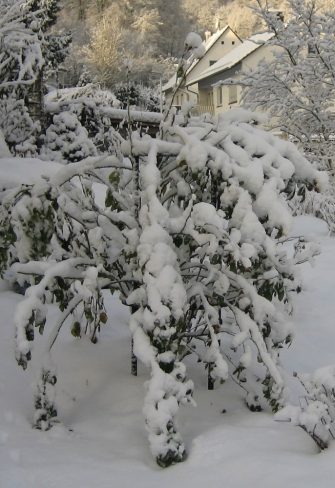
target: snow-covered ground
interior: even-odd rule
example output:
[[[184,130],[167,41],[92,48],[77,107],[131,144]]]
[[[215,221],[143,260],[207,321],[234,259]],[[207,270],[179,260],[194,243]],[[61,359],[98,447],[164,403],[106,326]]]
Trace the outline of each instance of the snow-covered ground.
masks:
[[[45,433],[31,429],[30,424],[33,410],[31,384],[35,378],[34,362],[25,373],[16,365],[13,349],[13,318],[15,307],[22,298],[7,289],[3,282],[0,294],[1,326],[0,359],[0,488],[123,488],[132,487],[145,488],[184,487],[190,485],[194,488],[207,487],[243,488],[250,485],[259,488],[316,488],[333,488],[335,471],[334,457],[335,444],[319,455],[313,442],[302,430],[288,423],[275,422],[270,413],[251,413],[244,404],[242,392],[233,384],[227,384],[207,392],[205,372],[195,364],[189,364],[189,373],[196,385],[195,397],[198,407],[182,407],[180,418],[180,429],[187,443],[189,455],[185,463],[163,470],[157,467],[150,453],[141,411],[144,397],[144,382],[148,374],[144,367],[139,367],[139,377],[130,376],[130,341],[127,326],[127,312],[113,296],[107,299],[109,321],[103,332],[103,339],[96,346],[85,340],[74,339],[66,329],[55,347],[54,356],[58,365],[58,398],[59,415],[64,424]],[[328,236],[324,225],[311,217],[296,218],[293,234],[303,233],[313,235],[321,244],[322,254],[315,258],[315,266],[303,265],[303,292],[295,298],[295,312],[296,336],[293,345],[283,353],[283,362],[288,371],[307,372],[324,365],[335,363],[335,298],[335,239]],[[293,378],[290,382],[293,398],[299,396],[299,386]],[[34,355],[35,365],[38,358],[38,342]]]

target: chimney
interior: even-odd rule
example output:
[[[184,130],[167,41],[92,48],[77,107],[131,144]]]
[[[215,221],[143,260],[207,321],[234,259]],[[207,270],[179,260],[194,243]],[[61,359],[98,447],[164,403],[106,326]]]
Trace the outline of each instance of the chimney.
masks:
[[[205,41],[207,42],[212,35],[211,31],[207,30],[205,32]]]

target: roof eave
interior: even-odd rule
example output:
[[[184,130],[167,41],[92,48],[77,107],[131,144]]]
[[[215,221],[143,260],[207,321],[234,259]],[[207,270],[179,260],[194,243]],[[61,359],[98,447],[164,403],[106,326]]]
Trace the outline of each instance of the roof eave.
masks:
[[[207,74],[209,75],[202,76],[202,75],[195,79],[191,80],[185,84],[187,85],[185,86],[189,86],[199,82],[212,76],[217,74],[222,73],[232,68],[244,60],[249,56],[252,54],[261,47],[265,45],[267,43],[264,43],[257,45],[257,47],[253,50],[237,60],[236,62],[230,64],[223,67],[217,71],[212,71],[214,72]]]

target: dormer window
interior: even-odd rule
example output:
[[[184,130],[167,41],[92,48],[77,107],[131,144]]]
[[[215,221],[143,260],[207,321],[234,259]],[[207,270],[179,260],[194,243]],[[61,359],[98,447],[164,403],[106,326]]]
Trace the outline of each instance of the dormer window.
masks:
[[[282,11],[272,8],[270,8],[269,11],[270,13],[274,14],[277,19],[282,22],[284,22],[285,16],[284,18],[284,13]]]
[[[209,66],[211,66],[217,62],[217,60],[210,60],[209,62]]]
[[[316,45],[310,42],[308,44],[308,54],[316,54],[317,52]]]
[[[283,22],[284,22],[284,13],[281,11],[279,11],[277,15],[278,19]]]

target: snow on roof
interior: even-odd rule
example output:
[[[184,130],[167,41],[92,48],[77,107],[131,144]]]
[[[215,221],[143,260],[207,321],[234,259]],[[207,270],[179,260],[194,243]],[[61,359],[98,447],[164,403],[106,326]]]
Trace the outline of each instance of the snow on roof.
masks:
[[[218,30],[204,42],[205,47],[207,52],[221,36],[223,33],[227,31],[230,27],[227,25],[220,29]]]
[[[257,34],[251,37],[236,47],[203,72],[202,74],[195,78],[188,81],[186,85],[190,85],[201,80],[211,76],[215,74],[226,70],[234,66],[255,51],[273,37],[273,33],[265,32],[267,33]]]
[[[220,29],[207,39],[208,40],[203,41],[203,45],[204,45],[206,50],[206,54],[220,37],[231,27],[227,25]],[[175,73],[167,82],[167,83],[163,85],[162,90],[162,91],[166,91],[173,88],[175,85],[177,80],[176,75]],[[194,62],[188,69],[187,74],[189,74],[197,64],[200,60],[198,59],[194,61]]]
[[[175,85],[177,80],[176,73],[167,81],[167,83],[162,86],[162,91],[166,91],[173,88]]]

